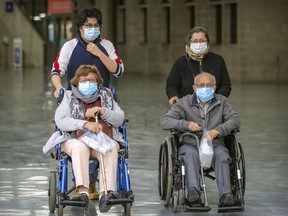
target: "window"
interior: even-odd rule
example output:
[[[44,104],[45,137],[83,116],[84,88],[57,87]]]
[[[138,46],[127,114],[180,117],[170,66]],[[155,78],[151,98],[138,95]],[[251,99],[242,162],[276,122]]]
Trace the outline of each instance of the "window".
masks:
[[[190,9],[190,28],[192,29],[195,25],[195,6],[191,6],[189,7]]]
[[[185,3],[185,4],[189,11],[189,24],[191,30],[194,26],[195,28],[195,16],[196,18],[195,11],[195,0],[186,0]]]
[[[119,6],[117,12],[118,10],[117,19],[117,37],[117,43],[122,44],[124,44],[126,41],[126,8],[122,6]]]
[[[237,44],[237,0],[210,0],[211,4],[214,5],[215,9],[215,25],[216,33],[215,31],[216,39],[216,44],[220,45],[224,43],[225,44]]]
[[[215,6],[216,8],[216,44],[220,45],[222,42],[222,5],[219,4]]]
[[[139,3],[140,13],[139,18],[140,26],[139,24],[140,34],[140,43],[147,43],[148,39],[148,24],[147,5],[145,0],[140,0]]]
[[[164,35],[163,42],[169,44],[171,41],[171,21],[170,14],[171,16],[170,4],[169,0],[162,0],[161,3],[163,10],[163,25],[164,23],[163,30],[165,31]]]
[[[147,23],[147,9],[146,7],[141,9],[142,15],[142,41],[143,43],[147,43],[147,28],[148,30]]]
[[[165,10],[166,26],[166,42],[169,44],[171,41],[171,37],[170,30],[171,32],[170,27],[170,7],[165,7],[164,10]]]
[[[236,44],[237,42],[237,5],[236,3],[232,3],[231,5],[230,3],[230,43],[232,44]]]

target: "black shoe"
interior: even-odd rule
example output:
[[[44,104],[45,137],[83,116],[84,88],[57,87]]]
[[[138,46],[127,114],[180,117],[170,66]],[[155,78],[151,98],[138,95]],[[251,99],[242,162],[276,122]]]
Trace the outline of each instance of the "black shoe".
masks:
[[[194,203],[198,201],[200,198],[200,191],[194,187],[193,187],[188,190],[187,199],[190,203]]]
[[[112,206],[111,205],[107,205],[107,204],[109,201],[109,194],[102,194],[99,201],[99,209],[101,213],[104,213],[109,211]]]
[[[83,193],[79,194],[71,199],[73,200],[71,201],[77,201],[85,203],[83,207],[84,207],[88,206],[89,202],[89,198],[87,194],[86,193]]]
[[[236,202],[234,196],[230,193],[225,193],[227,194],[223,194],[220,199],[219,202],[220,204],[218,205],[222,207],[229,206],[234,206]]]
[[[117,192],[112,191],[108,193],[109,199],[119,199],[120,198],[120,194]]]

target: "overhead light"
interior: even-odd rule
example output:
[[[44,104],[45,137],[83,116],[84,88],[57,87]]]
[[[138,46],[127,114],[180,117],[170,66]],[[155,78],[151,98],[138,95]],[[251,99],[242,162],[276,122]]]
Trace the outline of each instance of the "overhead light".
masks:
[[[40,16],[34,16],[33,19],[35,21],[40,21],[41,20]]]

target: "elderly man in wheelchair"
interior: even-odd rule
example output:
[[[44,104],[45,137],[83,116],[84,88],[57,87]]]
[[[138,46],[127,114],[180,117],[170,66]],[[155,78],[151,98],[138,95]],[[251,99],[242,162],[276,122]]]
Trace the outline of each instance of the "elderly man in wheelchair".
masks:
[[[130,215],[130,211],[131,203],[134,201],[133,196],[123,198],[122,193],[130,192],[130,186],[127,164],[121,160],[125,160],[125,158],[119,156],[119,143],[126,143],[119,129],[123,125],[124,119],[124,112],[114,99],[113,94],[111,90],[102,86],[103,80],[98,70],[95,66],[87,65],[83,65],[79,67],[71,81],[72,89],[64,92],[62,101],[56,110],[55,115],[55,122],[59,130],[54,133],[43,148],[43,152],[45,153],[61,140],[61,151],[70,157],[72,162],[73,173],[75,178],[75,185],[78,190],[79,194],[70,199],[66,198],[69,193],[61,185],[65,185],[68,183],[62,181],[67,178],[65,175],[59,174],[60,187],[56,193],[61,196],[58,206],[60,213],[57,214],[63,216],[63,206],[70,205],[76,205],[84,207],[88,207],[89,199],[88,195],[89,189],[89,159],[98,159],[100,163],[99,180],[101,194],[99,201],[99,208],[101,212],[108,212],[112,205],[117,204],[122,204],[125,208],[125,215]],[[49,203],[50,212],[55,210],[55,197],[51,193],[55,194],[50,182],[50,199],[53,204]],[[106,137],[104,143],[101,145],[94,140],[100,139],[100,135]],[[57,170],[61,173],[68,167],[61,164]],[[125,187],[126,192],[119,188],[123,182],[129,187]],[[123,166],[125,166],[125,175],[123,178]],[[61,162],[62,153],[58,159]],[[96,139],[92,140],[93,136]]]
[[[204,171],[199,158],[199,141],[205,130],[208,140],[213,142],[213,153],[212,166],[215,171],[215,175],[218,189],[219,201],[219,208],[235,206],[236,202],[231,190],[229,165],[231,160],[228,150],[224,144],[224,137],[230,133],[240,128],[240,121],[238,113],[233,110],[226,97],[214,93],[216,88],[216,82],[214,76],[206,72],[202,72],[195,77],[193,88],[195,93],[184,97],[174,104],[169,111],[165,114],[161,120],[161,125],[163,129],[176,131],[181,138],[181,142],[177,148],[178,155],[185,168],[182,172],[186,174],[184,178],[187,195],[184,199],[186,205],[192,208],[198,206],[202,206],[201,191],[206,184],[201,185],[200,177],[201,173],[199,170]],[[192,131],[194,137],[189,135]],[[181,134],[185,133],[182,137]]]

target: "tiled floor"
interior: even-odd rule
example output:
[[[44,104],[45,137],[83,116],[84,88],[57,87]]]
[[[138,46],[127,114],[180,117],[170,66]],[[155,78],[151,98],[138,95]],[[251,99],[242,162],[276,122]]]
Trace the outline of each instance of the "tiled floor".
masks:
[[[49,212],[47,191],[49,170],[55,168],[55,161],[42,154],[42,147],[53,130],[51,122],[56,104],[52,96],[53,89],[49,80],[49,74],[41,69],[24,69],[26,70],[0,68],[0,210],[0,215],[26,216],[55,215]],[[288,103],[288,86],[272,84],[242,84],[233,83],[232,94],[229,99],[234,108],[240,113],[242,124],[241,130],[237,137],[244,147],[247,179],[245,198],[246,204],[244,212],[217,214],[217,190],[214,182],[208,180],[208,196],[212,210],[207,213],[181,213],[181,206],[175,215],[237,215],[281,216],[287,215],[288,191],[287,133],[288,119],[287,107]],[[112,82],[112,86],[116,87],[121,106],[129,119],[127,135],[131,149],[129,163],[131,182],[136,200],[132,208],[132,215],[174,215],[162,206],[158,194],[158,154],[160,144],[168,132],[161,130],[159,122],[168,109],[165,93],[165,77],[155,76],[129,75],[127,71],[124,76]],[[68,207],[64,208],[64,215],[83,215],[82,209]],[[86,215],[95,215],[98,208],[98,203],[94,201],[89,204],[89,210]],[[115,206],[107,215],[121,215],[123,208]]]

